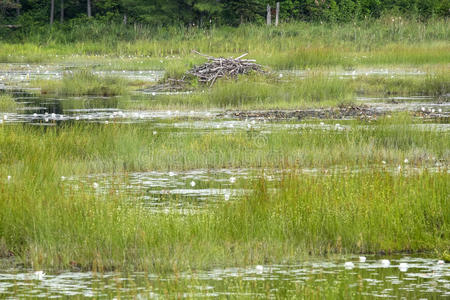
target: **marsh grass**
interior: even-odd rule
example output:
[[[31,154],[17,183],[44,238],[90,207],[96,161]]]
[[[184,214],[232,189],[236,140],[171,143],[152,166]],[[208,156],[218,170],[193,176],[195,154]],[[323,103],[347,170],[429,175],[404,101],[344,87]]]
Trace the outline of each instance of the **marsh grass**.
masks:
[[[50,182],[46,179],[38,183],[26,183],[29,179],[25,178],[10,184],[0,191],[1,205],[1,229],[7,246],[27,264],[37,268],[65,269],[75,265],[85,270],[104,271],[115,269],[143,270],[160,273],[194,269],[205,269],[215,266],[286,262],[294,262],[308,254],[321,255],[332,253],[363,253],[383,251],[423,251],[448,247],[448,206],[446,202],[448,175],[444,172],[411,176],[393,175],[387,172],[380,171],[350,175],[320,176],[288,175],[277,185],[278,193],[270,192],[264,179],[245,184],[255,190],[253,194],[233,203],[220,205],[215,209],[189,215],[169,214],[151,214],[131,199],[109,193],[104,196],[97,196],[86,187],[81,192],[63,188],[53,176]]]
[[[205,133],[158,129],[158,135],[152,135],[152,124],[76,124],[53,128],[38,128],[27,126],[0,126],[0,234],[4,240],[2,247],[12,251],[25,264],[34,268],[66,269],[75,266],[96,271],[132,269],[156,272],[169,272],[225,265],[243,265],[298,260],[302,255],[313,254],[434,250],[448,247],[449,236],[448,175],[445,165],[448,160],[449,141],[441,131],[419,131],[412,127],[411,119],[406,116],[382,120],[371,128],[352,126],[350,131],[282,130],[268,134],[263,146],[256,140],[254,131],[245,131],[229,134],[218,132]],[[114,192],[114,183],[106,194],[100,194],[90,185],[79,184],[78,189],[64,183],[60,176],[85,175],[98,173],[125,174],[132,171],[238,168],[291,168],[278,183],[269,183],[263,178],[237,183],[239,187],[251,188],[254,192],[237,200],[195,214],[181,215],[175,212],[155,214],[142,207],[140,200]],[[399,164],[407,171],[406,157],[413,166],[433,166],[436,160],[444,165],[441,170],[415,173],[394,173],[384,168],[364,169],[385,160],[392,166]],[[324,175],[311,176],[301,173],[301,168],[309,166],[323,169]],[[358,172],[328,173],[324,171],[335,166],[345,166]]]
[[[7,94],[1,94],[0,92],[0,112],[10,112],[15,111],[19,106],[20,108],[20,104],[17,103],[11,95]]]
[[[245,75],[241,76],[237,79],[226,79],[218,80],[216,84],[211,88],[203,85],[198,85],[192,94],[184,95],[159,95],[152,97],[151,101],[143,105],[158,107],[168,106],[179,107],[227,108],[286,108],[312,106],[316,107],[321,106],[329,106],[348,101],[352,98],[352,91],[347,83],[342,81],[337,78],[319,74],[306,78],[286,78],[282,79],[275,75],[262,75],[254,74],[249,76]],[[137,103],[127,103],[128,106],[132,106]]]
[[[144,96],[125,97],[117,104],[123,109],[192,109],[196,108],[207,109],[213,108],[224,109],[289,109],[335,107],[342,104],[357,103],[355,95],[378,96],[388,96],[392,95],[409,96],[423,95],[433,97],[439,97],[447,95],[450,91],[450,74],[438,68],[435,73],[425,75],[411,76],[400,75],[390,76],[383,76],[373,75],[344,78],[321,71],[309,71],[304,78],[291,75],[285,75],[280,78],[278,72],[272,72],[267,75],[254,74],[249,76],[242,76],[235,80],[220,79],[213,87],[197,84],[192,85],[192,94],[160,94]]]
[[[103,96],[109,96],[122,95],[128,92],[127,86],[128,82],[124,79],[110,76],[104,77],[97,76],[87,69],[83,69],[81,70],[64,74],[62,80],[36,80],[30,83],[31,86],[39,87],[42,94],[48,94],[66,96],[80,96],[84,95]]]
[[[436,73],[427,74],[422,76],[410,76],[406,77],[398,76],[362,76],[354,79],[352,83],[355,90],[361,94],[374,95],[401,95],[405,96],[412,95],[421,95],[438,97],[440,96],[447,95],[450,91],[450,73],[443,70],[441,70]]]
[[[140,28],[118,38],[114,32],[122,32],[127,29],[121,26],[93,40],[91,33],[68,40],[66,32],[63,39],[53,32],[44,42],[39,39],[46,35],[28,36],[23,44],[4,43],[0,45],[0,62],[49,62],[71,60],[98,60],[99,56],[108,55],[119,60],[130,60],[135,61],[128,68],[140,68],[144,65],[172,69],[166,62],[178,59],[185,65],[199,58],[191,54],[192,49],[215,56],[237,56],[247,52],[259,62],[275,69],[293,69],[324,66],[328,67],[332,66],[353,67],[361,65],[402,65],[447,64],[450,60],[448,24],[446,19],[434,19],[424,23],[413,20],[403,20],[399,23],[388,20],[369,20],[354,24],[315,24],[299,22],[281,24],[278,28],[253,25],[246,25],[235,28],[224,27],[207,29],[191,28]],[[77,35],[76,31],[85,32],[90,25],[75,27],[70,34]],[[125,36],[132,36],[131,40],[122,39]],[[98,27],[91,30],[98,33]],[[72,57],[73,53],[81,57]]]

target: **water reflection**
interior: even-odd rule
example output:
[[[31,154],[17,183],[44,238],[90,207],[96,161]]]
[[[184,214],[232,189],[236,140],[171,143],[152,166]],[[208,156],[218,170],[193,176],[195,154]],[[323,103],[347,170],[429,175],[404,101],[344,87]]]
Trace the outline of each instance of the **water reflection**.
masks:
[[[377,257],[371,256],[364,262],[359,262],[357,257],[351,257],[305,261],[297,264],[263,265],[240,267],[217,268],[210,270],[180,273],[163,276],[150,273],[138,272],[126,274],[122,273],[111,273],[101,274],[90,272],[66,272],[54,274],[48,274],[36,280],[34,272],[13,270],[0,272],[0,295],[6,298],[15,299],[26,297],[66,297],[70,296],[87,297],[106,297],[120,294],[125,297],[133,297],[142,299],[164,297],[217,297],[222,296],[245,297],[255,297],[259,295],[274,297],[309,295],[308,291],[324,297],[355,296],[394,298],[404,297],[409,298],[431,298],[450,297],[450,265],[431,258],[421,257]],[[345,261],[353,261],[355,268],[345,268]],[[386,266],[381,263],[382,260],[389,260],[390,264]]]

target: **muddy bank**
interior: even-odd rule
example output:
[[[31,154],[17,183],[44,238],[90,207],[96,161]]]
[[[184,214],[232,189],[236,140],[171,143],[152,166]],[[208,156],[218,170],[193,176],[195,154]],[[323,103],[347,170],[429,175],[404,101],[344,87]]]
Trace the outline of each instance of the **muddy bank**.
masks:
[[[288,110],[240,111],[228,111],[225,113],[219,115],[219,117],[227,117],[243,119],[253,118],[254,119],[279,120],[293,120],[316,119],[350,119],[371,120],[375,120],[379,117],[387,115],[395,111],[393,110],[387,110],[380,107],[373,107],[365,105],[350,105],[333,108],[311,109],[292,110]],[[449,116],[434,110],[432,111],[409,111],[415,117],[438,120],[441,122],[449,122]]]

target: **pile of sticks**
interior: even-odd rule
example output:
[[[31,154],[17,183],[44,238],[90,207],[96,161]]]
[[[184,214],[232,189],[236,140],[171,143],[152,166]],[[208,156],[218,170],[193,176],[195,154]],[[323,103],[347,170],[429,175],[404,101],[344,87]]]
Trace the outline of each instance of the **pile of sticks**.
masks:
[[[255,63],[255,60],[243,59],[242,58],[249,54],[247,53],[235,58],[217,58],[210,56],[202,54],[194,50],[193,52],[199,55],[206,57],[209,61],[199,66],[197,66],[188,71],[187,74],[197,77],[199,82],[212,86],[218,78],[226,77],[227,78],[234,78],[241,74],[245,74],[249,73],[253,71],[255,72],[264,73],[263,69],[261,65]]]
[[[229,78],[235,78],[241,74],[247,74],[251,72],[265,73],[261,65],[255,63],[255,60],[245,59],[241,59],[249,54],[246,53],[235,58],[216,58],[211,56],[205,55],[194,50],[192,52],[207,58],[208,62],[195,67],[188,71],[179,79],[169,78],[158,84],[145,89],[142,91],[149,92],[176,92],[189,90],[191,86],[190,77],[192,76],[198,79],[199,82],[206,85],[213,86],[217,79],[222,77]]]

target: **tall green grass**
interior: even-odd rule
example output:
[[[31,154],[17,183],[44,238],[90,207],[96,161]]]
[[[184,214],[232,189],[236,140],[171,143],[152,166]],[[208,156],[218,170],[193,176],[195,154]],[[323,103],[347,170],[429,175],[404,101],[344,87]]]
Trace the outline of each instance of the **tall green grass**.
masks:
[[[20,105],[15,101],[14,100],[12,96],[8,94],[0,94],[0,112],[6,112],[15,111]]]
[[[203,168],[250,168],[254,167],[273,168],[309,167],[328,168],[335,166],[349,166],[368,167],[374,165],[380,165],[383,160],[392,165],[402,164],[406,157],[413,165],[432,166],[439,160],[448,161],[449,140],[445,138],[446,134],[433,129],[419,130],[409,120],[399,124],[391,120],[398,117],[383,119],[380,125],[367,128],[350,123],[348,130],[340,131],[334,129],[334,122],[330,123],[331,130],[311,129],[278,129],[267,133],[252,129],[239,131],[228,134],[212,130],[208,133],[170,127],[163,129],[155,126],[151,123],[138,125],[114,124],[75,124],[67,128],[40,129],[4,126],[0,132],[0,147],[2,155],[1,173],[20,176],[22,171],[32,167],[36,169],[48,167],[42,161],[58,160],[58,168],[52,171],[56,176],[121,171],[169,170],[173,169],[184,170]]]
[[[233,203],[220,205],[216,208],[190,215],[180,215],[176,213],[160,214],[151,213],[131,199],[109,193],[105,196],[97,196],[86,187],[80,192],[64,186],[49,173],[50,178],[31,182],[29,176],[15,179],[0,190],[0,230],[6,246],[26,264],[36,268],[66,269],[74,265],[86,270],[103,271],[114,269],[146,270],[155,273],[230,265],[243,265],[281,262],[294,262],[309,254],[394,252],[399,251],[421,251],[447,248],[449,239],[448,174],[444,172],[407,176],[395,175],[382,171],[326,176],[287,175],[276,185],[277,193],[271,192],[263,179],[245,184],[246,188],[252,188],[256,192]]]
[[[107,96],[123,95],[127,93],[127,81],[118,77],[106,76],[108,77],[101,77],[92,73],[92,72],[86,69],[64,74],[62,80],[36,80],[31,82],[31,86],[39,87],[41,94],[52,94],[64,96],[79,96],[84,95]]]
[[[256,109],[290,109],[324,107],[333,107],[347,103],[356,102],[355,95],[368,95],[387,96],[392,95],[411,96],[424,95],[432,97],[439,97],[450,93],[449,78],[449,73],[438,69],[434,69],[435,73],[430,73],[426,75],[410,76],[399,75],[385,76],[372,75],[344,78],[325,72],[314,71],[307,73],[305,77],[300,77],[285,75],[281,78],[275,73],[265,76],[260,75],[242,76],[236,80],[221,79],[211,88],[205,85],[192,85],[192,94],[176,94],[172,95],[158,94],[150,96],[123,97],[118,103],[119,107],[126,109],[191,109],[195,108]]]
[[[165,94],[153,96],[149,102],[148,100],[133,102],[125,102],[123,107],[153,107],[157,108],[166,107],[176,107],[231,108],[249,109],[262,108],[284,108],[332,106],[351,100],[353,95],[353,91],[348,83],[333,76],[328,76],[320,74],[314,74],[306,78],[299,78],[291,77],[279,78],[278,75],[254,75],[248,76],[241,76],[237,79],[221,79],[211,88],[206,85],[196,84],[193,94],[163,95]]]
[[[434,96],[436,97],[445,95],[450,92],[450,73],[443,70],[438,70],[434,73],[430,73],[422,76],[411,76],[407,77],[401,76],[365,76],[356,78],[352,83],[355,91],[365,94],[388,95],[417,95]]]
[[[89,28],[90,25],[75,27],[70,33],[56,32],[47,35],[29,34],[21,44],[5,43],[0,46],[0,62],[35,62],[77,60],[95,60],[97,55],[110,55],[127,60],[137,57],[146,61],[151,60],[151,64],[158,68],[158,62],[162,59],[180,58],[188,61],[196,58],[190,53],[193,49],[213,55],[236,56],[247,52],[259,62],[277,69],[291,69],[323,66],[327,67],[334,66],[352,67],[360,65],[378,65],[393,64],[401,65],[446,64],[450,61],[448,40],[449,40],[448,22],[443,19],[435,19],[425,23],[411,20],[393,21],[389,18],[352,24],[315,24],[298,22],[282,24],[278,27],[247,25],[236,28],[223,27],[207,29],[189,28],[149,28],[141,27],[134,29],[121,26],[117,28],[112,25],[98,25],[104,28]],[[93,40],[92,34],[84,34],[88,30],[102,33]],[[72,57],[73,54],[81,55],[85,58]],[[44,41],[40,40],[43,36],[47,36]],[[119,39],[116,35],[121,32]]]
[[[350,131],[281,130],[266,135],[263,144],[256,137],[262,133],[250,130],[230,134],[218,132],[204,133],[185,131],[178,133],[177,129],[156,129],[150,124],[77,124],[53,128],[38,128],[26,126],[0,126],[0,234],[4,248],[14,253],[20,261],[35,268],[65,269],[74,266],[92,270],[131,269],[159,272],[205,268],[220,265],[242,265],[296,260],[308,254],[441,250],[449,246],[448,174],[447,169],[449,141],[442,132],[416,130],[407,117],[382,120],[371,128],[352,126]],[[155,214],[142,207],[140,201],[114,192],[114,185],[121,183],[117,179],[105,194],[99,194],[88,184],[81,184],[77,190],[61,180],[61,176],[82,175],[107,172],[124,174],[134,171],[209,168],[234,168],[289,169],[278,183],[270,183],[263,178],[239,182],[236,187],[249,188],[254,192],[233,202],[183,216],[177,213]],[[433,166],[439,160],[442,169],[408,173],[408,166]],[[390,167],[369,169],[372,165],[381,166],[382,159],[395,168],[399,163],[405,172],[391,172]],[[321,168],[323,175],[307,175],[300,172],[303,167]],[[341,165],[357,172],[326,172]]]

